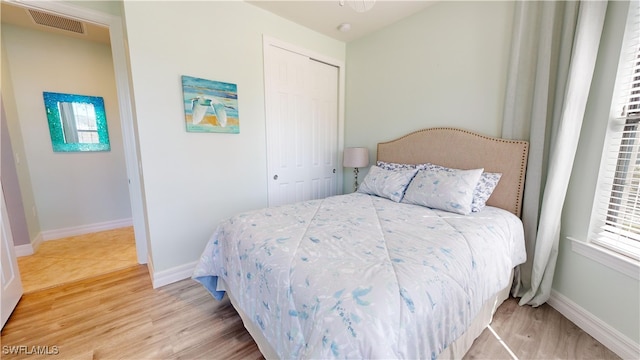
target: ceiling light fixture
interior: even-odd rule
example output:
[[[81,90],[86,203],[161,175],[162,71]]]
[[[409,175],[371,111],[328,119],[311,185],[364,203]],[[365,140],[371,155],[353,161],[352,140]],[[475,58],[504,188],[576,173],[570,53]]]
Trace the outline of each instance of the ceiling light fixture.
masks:
[[[339,31],[344,32],[348,32],[351,28],[351,24],[349,23],[341,23],[337,28]]]
[[[338,5],[343,6],[346,2],[351,8],[357,12],[362,13],[371,10],[375,4],[376,0],[340,0]]]

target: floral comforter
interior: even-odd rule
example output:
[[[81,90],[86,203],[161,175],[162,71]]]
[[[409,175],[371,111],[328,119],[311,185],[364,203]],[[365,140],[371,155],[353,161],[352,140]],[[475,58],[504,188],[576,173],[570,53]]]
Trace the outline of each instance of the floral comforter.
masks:
[[[223,278],[228,289],[237,300],[237,305],[260,329],[280,358],[434,358],[465,331],[485,300],[507,286],[512,268],[526,260],[522,223],[515,215],[497,208],[487,207],[480,212],[465,216],[414,205],[398,203],[383,198],[357,193],[328,198],[243,213],[228,219],[219,226],[208,243],[193,275],[219,300],[224,293],[215,289],[218,277]]]

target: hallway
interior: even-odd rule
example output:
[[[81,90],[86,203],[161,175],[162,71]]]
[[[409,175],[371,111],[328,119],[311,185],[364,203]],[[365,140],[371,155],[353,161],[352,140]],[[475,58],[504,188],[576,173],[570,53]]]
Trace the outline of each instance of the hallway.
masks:
[[[104,274],[138,265],[133,227],[126,227],[117,229],[42,242],[35,254],[18,258],[18,264],[25,294]]]

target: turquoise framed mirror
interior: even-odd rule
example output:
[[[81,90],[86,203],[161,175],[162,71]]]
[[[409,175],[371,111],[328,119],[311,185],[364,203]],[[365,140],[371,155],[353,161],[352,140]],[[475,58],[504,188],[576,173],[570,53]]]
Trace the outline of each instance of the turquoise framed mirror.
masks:
[[[43,93],[53,151],[60,152],[105,151],[110,151],[110,145],[103,97],[47,92]]]

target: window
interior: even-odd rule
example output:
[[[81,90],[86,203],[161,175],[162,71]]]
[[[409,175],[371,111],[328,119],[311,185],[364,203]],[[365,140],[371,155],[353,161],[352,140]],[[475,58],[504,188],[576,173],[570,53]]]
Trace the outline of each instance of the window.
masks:
[[[96,114],[93,103],[73,103],[73,109],[75,117],[76,132],[80,143],[99,143],[98,130],[97,125]]]
[[[640,1],[630,1],[629,12],[619,67],[612,111],[600,172],[599,195],[596,199],[594,216],[592,220],[592,231],[591,242],[628,258],[640,261]]]

